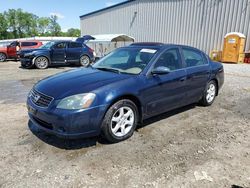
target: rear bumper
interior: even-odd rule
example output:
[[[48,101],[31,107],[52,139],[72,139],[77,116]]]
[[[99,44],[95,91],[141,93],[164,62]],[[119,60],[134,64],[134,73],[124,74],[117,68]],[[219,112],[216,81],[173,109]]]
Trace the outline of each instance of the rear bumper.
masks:
[[[33,110],[29,110],[29,117],[30,119],[29,124],[38,128],[50,134],[52,134],[58,137],[65,138],[73,139],[78,138],[84,138],[89,137],[96,136],[100,134],[102,119],[104,115],[106,110],[106,106],[99,106],[88,109],[75,111],[71,110],[54,109],[46,108],[41,108],[35,105],[28,98],[27,103],[28,110],[30,107]]]
[[[219,70],[216,77],[218,82],[218,89],[220,90],[222,87],[224,83],[224,70],[223,65]]]

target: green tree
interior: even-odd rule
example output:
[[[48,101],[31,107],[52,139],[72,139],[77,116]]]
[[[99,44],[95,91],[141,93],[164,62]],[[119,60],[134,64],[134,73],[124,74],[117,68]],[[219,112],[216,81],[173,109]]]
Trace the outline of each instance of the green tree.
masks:
[[[81,34],[80,29],[70,28],[71,29],[68,29],[66,34],[68,35],[66,36],[73,37],[80,37]]]
[[[58,19],[59,18],[55,15],[51,15],[50,20],[50,25],[49,29],[50,27],[50,32],[52,36],[59,36],[61,32],[61,28],[57,21]]]
[[[0,13],[0,39],[4,39],[8,38],[8,34],[7,29],[8,31],[8,25],[7,20],[4,14]]]
[[[8,30],[13,34],[14,38],[18,38],[17,23],[16,14],[16,10],[14,9],[10,9],[6,12],[5,10],[4,14],[6,17],[8,25]]]
[[[37,23],[37,28],[38,32],[40,35],[44,35],[45,33],[49,31],[50,23],[50,19],[46,17],[40,17],[42,18],[38,18]]]
[[[29,36],[33,36],[37,34],[37,22],[38,16],[35,15],[27,12],[23,12],[23,10],[21,9],[16,9],[18,10],[12,9],[10,9],[6,12],[4,12],[8,24],[8,28],[7,30],[13,34],[14,38],[20,38]]]
[[[66,32],[62,32],[60,26],[57,21],[58,21],[58,17],[55,15],[50,16],[52,17],[40,17],[40,18],[34,14],[27,12],[25,12],[21,9],[9,9],[9,10],[2,13],[0,13],[0,39],[16,38],[29,37],[38,35],[43,36],[66,36],[75,37],[80,36],[80,31],[81,30],[72,28],[70,29]]]

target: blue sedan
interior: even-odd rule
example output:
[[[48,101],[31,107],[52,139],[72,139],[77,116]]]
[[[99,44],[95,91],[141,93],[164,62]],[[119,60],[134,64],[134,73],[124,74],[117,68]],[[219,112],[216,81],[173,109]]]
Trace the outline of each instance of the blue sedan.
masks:
[[[88,137],[102,135],[110,142],[118,142],[129,138],[133,133],[139,123],[143,123],[143,120],[170,110],[194,103],[198,102],[205,106],[211,105],[214,101],[224,81],[224,71],[221,63],[211,61],[207,55],[201,51],[193,47],[178,45],[155,43],[135,43],[130,46],[117,49],[98,61],[96,64],[87,68],[81,68],[49,77],[37,83],[29,93],[27,101],[28,112],[30,119],[30,124],[59,137],[70,138]]]

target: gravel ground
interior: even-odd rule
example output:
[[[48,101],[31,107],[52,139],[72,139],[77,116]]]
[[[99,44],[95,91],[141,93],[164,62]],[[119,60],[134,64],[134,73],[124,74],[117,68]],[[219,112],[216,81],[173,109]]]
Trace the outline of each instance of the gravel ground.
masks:
[[[0,187],[198,187],[231,187],[235,185],[246,187],[250,187],[250,78],[250,65],[244,64],[239,65],[229,64],[224,64],[225,70],[225,84],[214,104],[207,108],[193,105],[160,115],[145,122],[143,126],[136,131],[132,138],[117,144],[108,144],[98,138],[75,140],[62,140],[28,126],[28,119],[25,101],[27,93],[36,81],[50,75],[73,68],[60,67],[43,70],[26,70],[19,68],[19,62],[0,63]]]

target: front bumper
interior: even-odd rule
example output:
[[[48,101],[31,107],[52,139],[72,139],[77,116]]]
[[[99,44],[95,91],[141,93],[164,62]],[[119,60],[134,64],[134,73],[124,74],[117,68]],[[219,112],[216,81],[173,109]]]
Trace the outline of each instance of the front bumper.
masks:
[[[20,58],[21,65],[24,67],[29,67],[33,66],[32,58]]]
[[[83,138],[95,136],[99,135],[101,130],[101,126],[102,120],[106,110],[106,105],[91,108],[83,110],[65,110],[53,108],[43,108],[36,106],[28,97],[27,104],[28,112],[30,120],[29,123],[38,128],[41,129],[50,134],[56,135],[57,137],[68,138]]]

